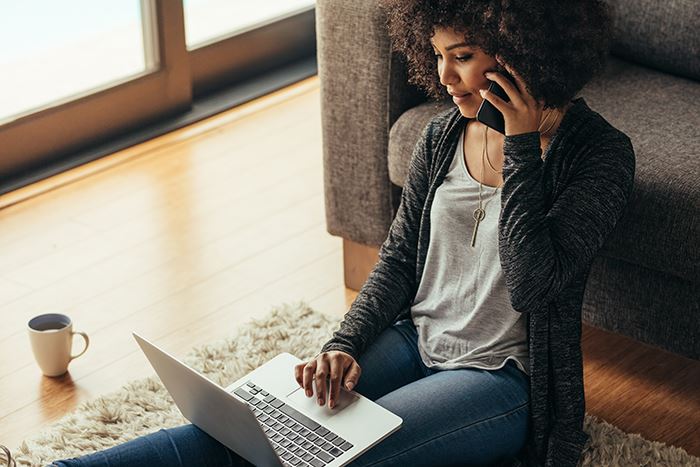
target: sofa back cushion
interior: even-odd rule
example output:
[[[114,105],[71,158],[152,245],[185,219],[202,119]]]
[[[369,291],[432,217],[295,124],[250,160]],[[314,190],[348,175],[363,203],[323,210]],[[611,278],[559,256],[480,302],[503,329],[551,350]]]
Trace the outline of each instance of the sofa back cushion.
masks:
[[[700,24],[700,0],[604,0],[613,7],[614,23],[614,32],[611,54],[653,68],[673,74],[700,81],[700,34],[697,29]]]

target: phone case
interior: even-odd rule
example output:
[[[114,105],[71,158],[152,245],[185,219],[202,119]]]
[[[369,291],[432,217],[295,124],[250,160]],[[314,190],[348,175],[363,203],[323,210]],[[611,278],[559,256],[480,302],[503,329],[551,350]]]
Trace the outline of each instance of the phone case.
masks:
[[[476,119],[491,128],[505,135],[505,125],[504,118],[501,112],[491,103],[484,98],[476,114]],[[503,88],[499,84],[491,80],[488,90],[501,98],[506,102],[510,102],[510,99]],[[506,77],[510,81],[516,85],[514,78],[506,71],[499,68],[495,69]]]

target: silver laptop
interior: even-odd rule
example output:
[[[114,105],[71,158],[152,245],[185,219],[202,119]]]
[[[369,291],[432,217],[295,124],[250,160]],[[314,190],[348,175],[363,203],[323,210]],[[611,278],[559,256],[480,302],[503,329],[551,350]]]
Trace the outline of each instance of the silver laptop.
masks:
[[[236,453],[256,466],[333,467],[345,465],[401,427],[402,419],[374,402],[355,392],[341,389],[340,399],[332,410],[326,404],[319,407],[314,387],[314,397],[309,398],[294,379],[294,366],[303,361],[288,353],[281,353],[227,387],[223,388],[138,335],[133,333],[138,343],[185,418]]]

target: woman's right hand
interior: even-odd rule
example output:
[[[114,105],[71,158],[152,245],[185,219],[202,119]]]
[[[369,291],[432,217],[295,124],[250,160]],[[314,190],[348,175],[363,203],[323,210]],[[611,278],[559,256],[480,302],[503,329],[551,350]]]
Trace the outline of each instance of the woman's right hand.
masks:
[[[330,351],[321,353],[308,362],[298,364],[294,368],[295,379],[305,391],[307,397],[313,397],[312,381],[315,381],[316,391],[319,405],[324,405],[326,398],[326,384],[318,384],[319,380],[325,382],[330,376],[329,407],[334,408],[338,400],[341,385],[349,390],[356,386],[361,374],[361,368],[352,356],[342,351]]]

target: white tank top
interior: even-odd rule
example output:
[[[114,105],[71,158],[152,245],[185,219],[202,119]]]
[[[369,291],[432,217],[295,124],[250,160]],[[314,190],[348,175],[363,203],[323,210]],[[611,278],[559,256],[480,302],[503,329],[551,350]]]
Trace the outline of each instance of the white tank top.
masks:
[[[498,223],[501,207],[501,190],[486,186],[482,186],[482,206],[485,210],[485,216],[479,224],[475,247],[470,247],[474,225],[473,211],[479,206],[479,182],[469,174],[463,155],[463,135],[461,135],[449,170],[443,182],[436,191],[430,214],[431,227],[429,244],[424,271],[411,310],[411,315],[418,332],[418,348],[423,361],[427,367],[443,370],[470,367],[484,369],[500,369],[510,359],[514,360],[519,368],[529,375],[528,345],[526,327],[526,315],[519,313],[512,308],[502,272],[498,249]]]

